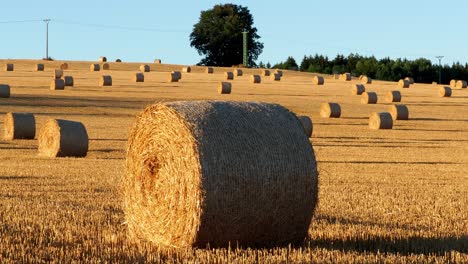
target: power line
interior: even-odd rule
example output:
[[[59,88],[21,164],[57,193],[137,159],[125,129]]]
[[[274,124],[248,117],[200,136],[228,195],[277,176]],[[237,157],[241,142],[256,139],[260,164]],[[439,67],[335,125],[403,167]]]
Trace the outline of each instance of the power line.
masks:
[[[180,30],[169,30],[157,28],[141,27],[131,27],[116,25],[111,25],[84,23],[72,21],[62,20],[54,20],[56,19],[52,20],[57,23],[69,25],[74,25],[81,26],[98,28],[113,29],[119,30],[134,31],[143,31],[152,32],[173,33],[189,33],[188,31]]]

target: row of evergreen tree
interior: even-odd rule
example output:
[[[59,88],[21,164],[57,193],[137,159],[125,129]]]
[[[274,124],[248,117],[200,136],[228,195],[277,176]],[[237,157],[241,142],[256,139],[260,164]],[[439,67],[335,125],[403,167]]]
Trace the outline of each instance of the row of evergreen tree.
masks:
[[[340,74],[346,72],[350,72],[353,76],[366,75],[374,79],[382,80],[395,81],[409,76],[414,78],[415,81],[421,83],[430,83],[439,81],[439,70],[443,84],[448,84],[451,79],[455,79],[468,80],[468,64],[453,63],[451,66],[434,64],[429,59],[421,58],[415,60],[383,58],[378,60],[373,56],[367,57],[352,53],[346,57],[342,55],[337,55],[332,61],[326,56],[321,55],[305,56],[299,66],[293,57],[288,57],[286,61],[275,64],[271,68],[294,70],[298,70],[306,72],[312,72],[328,74]],[[261,61],[258,66],[270,68],[269,62],[266,66]]]

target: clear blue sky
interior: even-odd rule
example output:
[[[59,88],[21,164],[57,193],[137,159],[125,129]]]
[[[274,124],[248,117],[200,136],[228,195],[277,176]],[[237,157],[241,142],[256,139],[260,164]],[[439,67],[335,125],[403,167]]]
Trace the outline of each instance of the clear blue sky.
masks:
[[[146,0],[134,1],[104,0],[58,1],[57,0],[2,1],[1,7],[0,28],[1,35],[0,58],[41,58],[45,56],[45,24],[41,21],[14,23],[4,23],[12,21],[51,19],[49,30],[49,55],[56,59],[79,60],[95,60],[103,54],[110,59],[120,58],[125,61],[148,62],[160,57],[166,63],[195,64],[200,60],[200,56],[189,44],[189,35],[201,12],[219,3],[234,3],[248,7],[254,17],[254,22],[265,48],[258,61],[275,63],[284,60],[291,55],[300,63],[304,55],[319,53],[332,57],[339,53],[346,55],[352,52],[364,55],[373,55],[379,58],[388,56],[392,58],[403,57],[410,59],[424,57],[436,62],[435,55],[444,55],[443,63],[468,62],[468,35],[466,29],[468,22],[468,2],[463,0],[427,1],[406,0],[378,1],[374,0],[332,1],[299,0],[279,1],[187,1],[170,1]]]

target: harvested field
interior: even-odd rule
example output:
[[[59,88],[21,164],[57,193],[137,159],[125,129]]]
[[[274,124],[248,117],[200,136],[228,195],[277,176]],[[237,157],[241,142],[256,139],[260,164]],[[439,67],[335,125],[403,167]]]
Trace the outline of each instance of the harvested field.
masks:
[[[368,124],[370,113],[386,111],[390,103],[360,104],[360,96],[349,95],[350,83],[328,77],[323,86],[310,86],[313,74],[284,71],[285,78],[279,83],[264,77],[259,84],[250,84],[250,77],[259,70],[242,68],[244,75],[231,80],[235,89],[232,94],[218,94],[216,87],[224,79],[224,73],[234,68],[215,68],[213,74],[206,74],[205,67],[191,66],[192,71],[179,82],[167,82],[170,72],[179,70],[185,65],[153,64],[142,83],[134,83],[135,71],[142,63],[116,63],[105,73],[112,76],[112,86],[101,88],[97,81],[103,72],[90,71],[90,62],[67,61],[67,74],[74,77],[74,88],[58,91],[49,89],[53,69],[60,68],[61,61],[13,60],[0,60],[0,65],[14,64],[14,71],[0,71],[0,84],[10,85],[10,98],[0,98],[0,112],[34,113],[37,130],[50,118],[78,121],[85,125],[89,140],[89,148],[85,158],[49,158],[38,155],[37,140],[0,141],[0,262],[170,262],[227,262],[231,263],[254,262],[391,262],[445,262],[468,263],[468,110],[468,89],[453,89],[451,97],[439,97],[437,85],[416,83],[409,89],[399,89],[405,104],[411,111],[410,120],[395,120],[392,130],[370,130]],[[128,237],[120,184],[124,174],[125,154],[129,132],[137,114],[154,102],[166,102],[178,100],[224,100],[278,103],[299,115],[309,116],[313,123],[313,135],[310,140],[315,151],[319,174],[318,204],[309,231],[310,238],[303,243],[266,249],[256,248],[204,249],[160,250],[148,243],[132,244]],[[338,102],[342,108],[341,118],[320,118],[319,111],[322,102]],[[398,88],[397,83],[372,80],[372,90],[381,97]],[[30,71],[38,63],[45,64],[45,71]],[[3,116],[0,120],[0,131],[4,129]]]

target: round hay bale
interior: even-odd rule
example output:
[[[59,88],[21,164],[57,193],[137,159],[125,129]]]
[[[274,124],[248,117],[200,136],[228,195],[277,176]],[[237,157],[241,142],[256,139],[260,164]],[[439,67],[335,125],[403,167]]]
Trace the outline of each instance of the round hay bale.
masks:
[[[283,77],[283,71],[281,70],[277,70],[274,72],[280,75],[280,77]]]
[[[60,65],[60,69],[64,70],[68,70],[69,67],[68,63],[63,63]]]
[[[140,66],[139,68],[141,72],[150,72],[150,66],[148,65],[140,65]]]
[[[183,67],[182,70],[182,72],[186,73],[190,73],[191,71],[191,67]]]
[[[9,98],[10,96],[10,86],[6,84],[0,84],[0,98]]]
[[[144,82],[144,73],[138,72],[139,73],[135,73],[133,80],[136,82]]]
[[[156,64],[161,64],[161,62],[162,64],[161,59],[155,59],[154,62]]]
[[[220,82],[220,84],[218,86],[218,93],[221,94],[230,94],[231,92],[232,86],[230,82]]]
[[[456,83],[456,88],[462,89],[467,88],[467,81],[463,80],[458,80]]]
[[[240,69],[235,69],[234,71],[236,74],[236,76],[243,76],[243,71]]]
[[[4,140],[25,139],[34,139],[35,135],[35,118],[33,114],[29,113],[14,113],[10,112],[5,114],[4,121]]]
[[[6,64],[5,67],[5,71],[14,71],[14,64]]]
[[[225,72],[224,74],[224,78],[227,80],[233,80],[234,78],[234,73],[232,72]]]
[[[371,84],[372,82],[372,78],[371,78],[367,76],[362,76],[360,79],[361,83],[364,84]]]
[[[112,86],[112,77],[109,75],[102,75],[99,80],[99,86]]]
[[[102,56],[99,58],[99,62],[107,62],[107,58],[104,56]]]
[[[313,84],[316,85],[324,85],[324,78],[321,76],[314,76],[313,79]]]
[[[110,68],[110,64],[108,63],[103,63],[102,65],[102,69],[105,70],[109,70]]]
[[[400,91],[390,91],[386,94],[385,98],[388,103],[395,102],[401,102],[401,98],[402,98]]]
[[[63,79],[54,79],[51,81],[50,90],[64,90],[65,86],[65,83]]]
[[[117,63],[121,63],[123,61],[120,59],[116,59],[115,62]]]
[[[270,71],[266,69],[265,69],[261,71],[262,76],[270,76]]]
[[[409,111],[406,105],[400,104],[396,104],[389,107],[389,111],[394,121],[395,120],[408,120],[409,118]]]
[[[359,78],[359,80],[363,80],[362,79],[364,76],[365,75],[360,75]]]
[[[391,114],[387,112],[373,112],[369,119],[369,128],[372,129],[376,130],[381,129],[392,129],[393,126],[393,122]]]
[[[400,79],[398,83],[398,86],[401,88],[409,88],[410,86],[410,85],[409,81],[404,79]]]
[[[447,86],[444,86],[439,88],[439,96],[442,97],[450,97],[452,94],[452,90],[451,88]]]
[[[90,71],[100,71],[100,65],[98,64],[91,64],[90,67]]]
[[[362,84],[352,84],[351,87],[351,93],[354,95],[360,95],[365,92],[365,86]]]
[[[344,81],[351,81],[351,74],[349,73],[344,73],[340,75],[340,79]]]
[[[168,83],[169,82],[178,82],[179,80],[179,74],[178,76],[177,72],[173,72],[169,73]]]
[[[280,105],[254,102],[198,101],[164,103],[149,106],[137,117],[130,134],[127,148],[126,171],[122,180],[123,206],[130,238],[146,240],[162,248],[206,247],[208,243],[214,247],[224,247],[234,244],[245,246],[270,246],[304,240],[308,235],[309,227],[317,201],[318,181],[316,161],[312,147],[300,122],[294,114]],[[256,166],[247,166],[253,162]]]
[[[313,124],[311,118],[307,116],[298,116],[298,118],[300,121],[303,127],[306,134],[309,138],[312,136],[313,130]]]
[[[54,74],[53,78],[58,79],[62,78],[63,76],[63,70],[61,69],[56,69],[54,70]]]
[[[411,77],[407,77],[404,79],[408,81],[410,85],[413,84],[414,84],[414,79]]]
[[[340,79],[340,75],[338,74],[333,74],[332,76],[332,80],[333,79],[337,80]]]
[[[182,73],[179,71],[172,71],[172,73],[174,73],[177,79],[180,80],[182,77]]]
[[[455,88],[456,88],[456,84],[458,80],[454,79],[453,78],[450,82],[450,87]]]
[[[251,75],[250,78],[250,82],[253,83],[261,83],[261,77],[258,75]]]
[[[270,75],[270,79],[274,81],[280,81],[281,79],[281,75],[277,73],[274,73]]]
[[[88,150],[88,135],[85,127],[82,123],[73,121],[57,119],[49,119],[44,124],[39,131],[38,140],[38,147],[39,155],[49,157],[85,157]]]
[[[438,85],[438,83],[436,82],[432,82],[432,85]]]
[[[71,76],[65,76],[63,77],[64,81],[64,85],[67,86],[73,87],[74,85],[74,78]]]
[[[376,104],[378,100],[377,94],[374,92],[363,92],[361,96],[361,104]]]
[[[214,73],[214,69],[211,67],[206,67],[206,70],[205,70],[207,74],[213,74]]]
[[[341,115],[341,108],[339,104],[337,103],[330,102],[328,103],[323,103],[320,108],[320,116],[323,118],[339,118]]]
[[[35,71],[44,71],[45,67],[44,64],[36,64],[34,68]]]

